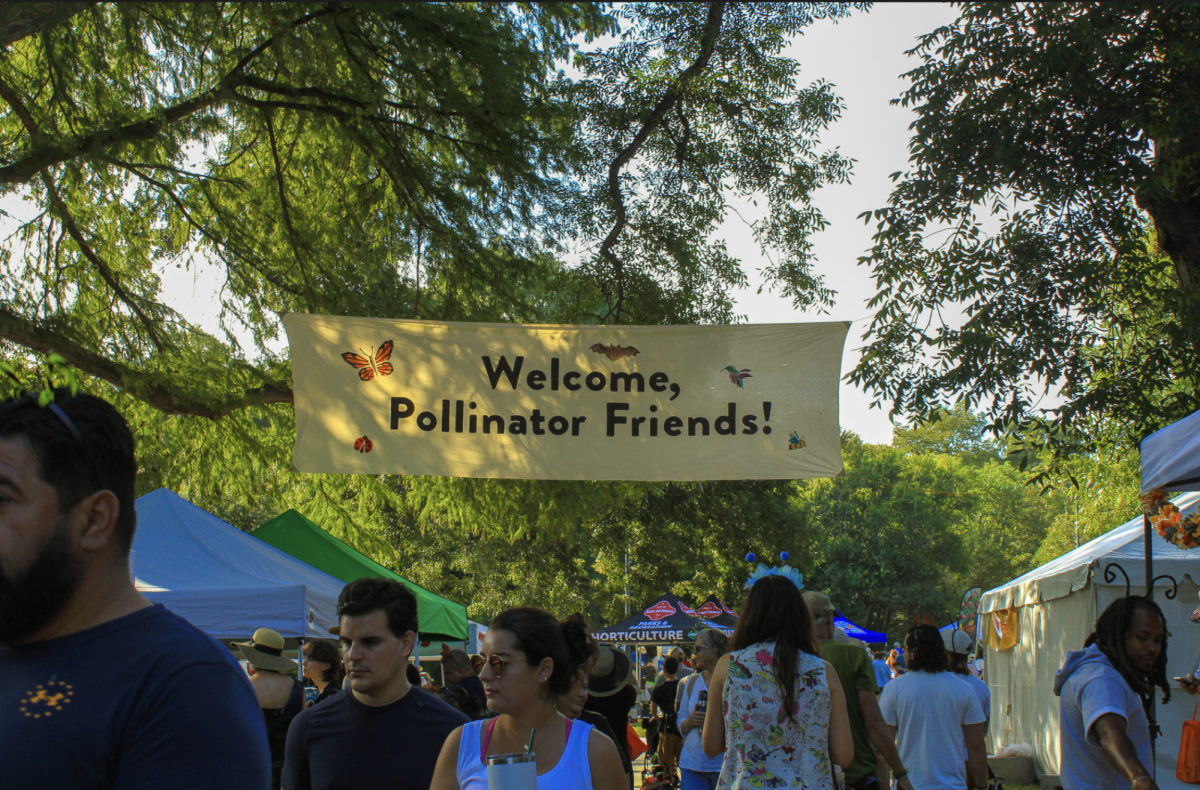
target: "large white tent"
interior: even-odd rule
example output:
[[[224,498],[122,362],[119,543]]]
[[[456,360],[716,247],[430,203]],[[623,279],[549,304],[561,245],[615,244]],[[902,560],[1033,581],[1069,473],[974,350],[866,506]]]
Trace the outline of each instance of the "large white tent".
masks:
[[[1019,642],[1007,651],[986,651],[986,678],[992,694],[990,735],[992,751],[1006,744],[1027,743],[1034,747],[1039,774],[1059,774],[1059,698],[1053,694],[1054,676],[1070,650],[1080,650],[1098,615],[1110,602],[1126,594],[1126,580],[1115,568],[1106,576],[1105,569],[1114,562],[1128,574],[1132,594],[1145,593],[1143,520],[1140,515],[1104,535],[1000,587],[986,592],[980,600],[984,631],[990,627],[991,613],[1012,608],[1018,609]],[[1200,591],[1200,554],[1178,549],[1156,535],[1151,542],[1155,574],[1154,599],[1166,614],[1170,635],[1167,674],[1171,677],[1193,673],[1200,658],[1200,627],[1189,621]],[[1157,741],[1157,782],[1161,788],[1190,787],[1173,779],[1183,720],[1191,718],[1196,699],[1175,688],[1170,704],[1158,706],[1157,719],[1164,735]],[[1200,493],[1187,493],[1172,500],[1186,514],[1196,511]],[[1177,595],[1172,601],[1165,596],[1172,586],[1161,574],[1170,574],[1178,583]]]
[[[159,489],[137,499],[138,524],[130,560],[137,588],[150,600],[160,603],[216,639],[248,639],[258,627],[271,628],[285,637],[330,638],[329,628],[337,623],[336,600],[344,585],[340,581],[235,528],[169,490]]]

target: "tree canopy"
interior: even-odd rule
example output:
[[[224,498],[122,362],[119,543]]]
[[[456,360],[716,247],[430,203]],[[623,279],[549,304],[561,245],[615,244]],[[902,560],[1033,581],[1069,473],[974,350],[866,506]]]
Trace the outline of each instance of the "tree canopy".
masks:
[[[710,237],[727,212],[726,194],[764,193],[770,205],[757,234],[777,262],[765,276],[799,304],[826,304],[830,295],[812,271],[807,236],[824,224],[809,197],[821,184],[846,179],[848,159],[816,150],[815,134],[835,118],[840,105],[827,84],[797,85],[797,63],[778,54],[789,38],[817,17],[845,15],[847,4],[629,4],[613,13],[600,4],[213,4],[131,3],[91,5],[71,15],[53,11],[0,54],[0,194],[20,194],[38,209],[6,247],[6,287],[0,294],[0,337],[24,350],[59,353],[75,367],[166,413],[217,418],[241,407],[289,402],[288,363],[269,349],[283,311],[473,320],[651,323],[730,321],[729,289],[746,281],[740,262]],[[225,337],[215,338],[188,324],[164,302],[156,266],[188,263],[197,255],[220,265]],[[563,255],[574,251],[583,264],[566,269]],[[580,49],[603,34],[613,43]]]
[[[1200,279],[1200,9],[1190,4],[1039,4],[962,3],[959,20],[924,36],[914,51],[923,62],[907,75],[912,84],[898,101],[916,112],[909,169],[899,174],[887,206],[863,216],[878,223],[873,248],[862,260],[871,266],[878,287],[864,355],[851,377],[895,410],[920,419],[962,399],[989,412],[994,431],[1023,430],[1067,455],[1098,436],[1128,444],[1200,407],[1196,309]],[[1048,392],[1057,399],[1044,409],[1040,399]]]
[[[1168,168],[1156,133],[1191,128],[1167,110],[1093,172],[1060,186],[1053,155],[1024,170],[1025,182],[992,160],[1033,145],[1020,119],[1003,117],[1006,103],[1022,100],[1021,69],[987,71],[1012,46],[1001,34],[1033,13],[1030,29],[1051,31],[1056,59],[1088,36],[1119,52],[1166,53],[1175,61],[1133,56],[1094,76],[1091,102],[1103,87],[1143,84],[1159,100],[1186,109],[1186,91],[1171,93],[1191,65],[1178,9],[1088,12],[1042,20],[1038,8],[968,7],[959,25],[930,35],[909,101],[919,103],[917,169],[900,183],[870,258],[880,274],[880,313],[858,378],[916,416],[893,448],[847,439],[845,480],[633,484],[296,474],[288,468],[294,429],[289,359],[278,348],[285,311],[437,320],[624,324],[719,323],[740,320],[729,292],[748,281],[739,255],[714,239],[735,198],[756,197],[763,213],[752,226],[768,261],[765,285],[802,309],[832,304],[833,293],[814,271],[809,237],[826,225],[812,198],[821,185],[845,181],[851,161],[819,145],[841,102],[829,84],[802,81],[784,47],[817,18],[841,18],[854,7],[845,3],[175,3],[0,4],[0,197],[27,201],[5,218],[17,230],[0,245],[0,352],[31,383],[42,364],[51,374],[69,364],[82,387],[112,398],[129,418],[139,444],[139,493],[165,485],[246,530],[293,506],[341,538],[430,589],[471,604],[474,617],[515,603],[585,611],[597,625],[668,590],[698,598],[714,593],[735,602],[748,570],[740,557],[786,549],[805,566],[810,587],[837,590],[839,607],[866,626],[896,629],[916,608],[951,613],[966,586],[989,586],[1028,569],[1052,521],[1062,540],[1056,499],[1022,487],[1018,473],[980,433],[984,419],[966,407],[940,410],[959,387],[976,403],[1031,372],[1050,378],[1059,358],[1082,398],[1075,414],[1112,413],[1110,388],[1130,387],[1122,371],[1148,348],[1161,360],[1183,355],[1189,327],[1166,208],[1151,229],[1133,203],[1178,197],[1192,160],[1177,152]],[[221,332],[192,325],[171,307],[161,276],[165,266],[216,267]],[[988,313],[960,333],[912,334],[919,318],[953,299]],[[1048,95],[1039,139],[1087,141],[1061,90]],[[1016,201],[1000,239],[985,239],[974,211],[999,194]],[[938,222],[962,225],[948,252],[928,252],[922,234]],[[962,127],[963,96],[990,109],[991,126]],[[924,367],[916,343],[944,344],[946,370]],[[993,411],[992,418],[1021,419],[1021,408]],[[1193,396],[1181,385],[1164,412]]]
[[[381,512],[409,507],[456,530],[554,538],[582,530],[589,515],[626,503],[624,486],[420,478],[398,486],[377,478],[300,477],[286,468],[294,429],[289,359],[276,350],[284,311],[469,321],[662,324],[733,321],[730,290],[746,280],[741,261],[712,236],[739,195],[767,197],[756,231],[772,262],[766,281],[798,304],[827,304],[831,294],[813,271],[807,236],[824,224],[810,197],[820,185],[846,179],[850,160],[818,148],[817,135],[840,111],[831,85],[803,83],[783,47],[814,19],[849,14],[849,3],[713,4],[116,3],[0,6],[0,28],[8,37],[0,60],[0,194],[27,201],[18,230],[0,249],[0,337],[5,355],[31,373],[38,354],[57,354],[80,373],[80,384],[114,398],[132,421],[144,463],[142,489],[168,485],[199,502],[251,513],[299,502],[371,540],[387,531]],[[214,334],[181,318],[162,291],[162,267],[205,264],[219,271],[222,331]]]
[[[995,451],[984,453],[983,418],[959,410],[937,422],[900,430],[892,446],[866,444],[853,434],[843,433],[846,477],[797,482],[796,505],[803,519],[812,571],[805,583],[830,593],[842,613],[866,628],[902,635],[917,610],[947,620],[956,616],[962,593],[975,586],[990,589],[1030,570],[1049,526],[1061,509],[1060,499],[1025,485],[1025,477],[1013,464],[1000,461]]]

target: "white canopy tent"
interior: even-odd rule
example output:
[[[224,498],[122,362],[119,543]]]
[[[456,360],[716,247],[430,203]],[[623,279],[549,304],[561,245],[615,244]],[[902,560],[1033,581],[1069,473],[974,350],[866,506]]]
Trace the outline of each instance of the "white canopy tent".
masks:
[[[1059,774],[1059,698],[1053,694],[1054,676],[1070,650],[1080,650],[1099,613],[1112,601],[1126,594],[1126,578],[1109,565],[1116,562],[1128,575],[1131,593],[1140,594],[1145,590],[1145,549],[1143,517],[1139,516],[1045,565],[984,594],[980,602],[984,631],[991,626],[991,613],[1017,608],[1019,639],[1015,647],[1005,651],[987,650],[986,677],[992,694],[990,735],[992,751],[1004,745],[1026,742],[1033,746],[1039,774]],[[1191,674],[1200,658],[1200,627],[1190,621],[1200,587],[1200,554],[1179,549],[1155,535],[1151,545],[1155,571],[1154,598],[1166,614],[1170,635],[1167,677]],[[1164,735],[1157,741],[1157,782],[1161,788],[1191,787],[1173,779],[1182,722],[1191,718],[1196,699],[1176,688],[1168,705],[1159,705],[1157,719]],[[1187,493],[1172,500],[1186,515],[1195,511],[1200,503],[1200,493]],[[1170,574],[1179,584],[1176,597],[1168,599],[1172,584],[1164,575]]]

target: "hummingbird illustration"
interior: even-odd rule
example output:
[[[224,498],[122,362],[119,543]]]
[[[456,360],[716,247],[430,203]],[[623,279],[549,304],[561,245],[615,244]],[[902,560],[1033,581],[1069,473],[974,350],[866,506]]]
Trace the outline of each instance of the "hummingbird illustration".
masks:
[[[730,382],[735,384],[740,388],[744,388],[743,379],[751,377],[750,369],[738,369],[734,366],[730,365],[723,369],[729,373]]]

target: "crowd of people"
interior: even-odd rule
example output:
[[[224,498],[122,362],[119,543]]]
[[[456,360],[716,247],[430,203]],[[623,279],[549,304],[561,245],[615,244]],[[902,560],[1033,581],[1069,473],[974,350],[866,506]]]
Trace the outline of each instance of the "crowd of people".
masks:
[[[423,689],[413,661],[420,627],[414,594],[395,581],[367,577],[346,585],[337,600],[337,641],[307,642],[297,667],[279,634],[264,628],[236,646],[249,670],[226,648],[134,588],[128,557],[136,524],[134,489],[137,467],[130,427],[107,401],[61,392],[48,409],[30,397],[0,403],[0,772],[6,788],[205,788],[236,786],[245,790],[387,787],[417,790],[487,790],[490,766],[502,755],[531,755],[540,790],[629,790],[634,781],[628,732],[639,686],[629,653],[594,642],[581,615],[561,619],[539,608],[515,607],[493,618],[476,657],[450,649],[442,655],[443,686]],[[985,738],[990,713],[987,687],[971,672],[967,635],[918,624],[884,661],[835,629],[833,601],[781,573],[754,580],[731,638],[714,629],[698,631],[690,655],[668,656],[649,696],[658,726],[658,757],[683,790],[760,788],[958,790],[988,786]],[[1062,713],[1062,786],[1067,790],[1152,789],[1148,704],[1157,688],[1167,694],[1165,617],[1151,600],[1128,596],[1107,607],[1084,648],[1069,655],[1055,682]],[[1200,683],[1177,678],[1190,694]]]

